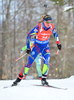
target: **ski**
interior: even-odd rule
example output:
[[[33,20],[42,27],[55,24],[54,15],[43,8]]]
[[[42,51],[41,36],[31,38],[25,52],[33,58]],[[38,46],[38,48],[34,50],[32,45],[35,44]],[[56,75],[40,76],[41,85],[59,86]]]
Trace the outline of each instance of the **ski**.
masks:
[[[20,84],[15,85],[11,84],[13,85],[6,86],[3,88],[8,88],[20,85]]]
[[[46,87],[58,89],[67,90],[67,88],[63,88],[57,87],[50,85],[46,86],[33,84],[31,85],[36,86]]]
[[[3,88],[9,88],[14,86],[12,85],[8,85],[10,86],[6,86]]]

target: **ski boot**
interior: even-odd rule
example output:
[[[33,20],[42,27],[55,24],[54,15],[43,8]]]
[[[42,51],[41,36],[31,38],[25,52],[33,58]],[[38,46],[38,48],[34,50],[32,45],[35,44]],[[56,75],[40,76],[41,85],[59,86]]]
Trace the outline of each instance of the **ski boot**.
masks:
[[[46,80],[46,75],[42,75],[42,79],[41,82],[43,86],[49,86],[48,82]]]
[[[26,78],[26,76],[22,76],[19,74],[18,78],[13,82],[12,86],[16,86],[21,80]]]
[[[47,83],[46,78],[42,78],[41,82],[43,86],[49,86],[48,81]]]
[[[22,80],[18,78],[13,82],[12,86],[15,86]]]

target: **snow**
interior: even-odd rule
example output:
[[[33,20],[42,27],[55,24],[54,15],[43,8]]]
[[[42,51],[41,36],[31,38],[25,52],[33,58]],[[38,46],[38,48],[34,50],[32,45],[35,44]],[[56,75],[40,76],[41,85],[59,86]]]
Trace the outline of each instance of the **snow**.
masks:
[[[34,86],[31,84],[37,84],[37,85],[41,84],[41,81],[39,80],[23,80],[18,84],[20,85],[12,87],[6,88],[3,87],[6,86],[10,86],[13,82],[15,80],[0,80],[0,100],[74,100],[74,76],[69,77],[71,78],[61,79],[47,79],[47,80],[49,83],[51,85],[63,88],[67,88],[67,90],[56,89],[52,88],[44,87]]]
[[[63,12],[64,12],[72,8],[74,8],[74,6],[68,6],[64,8]]]

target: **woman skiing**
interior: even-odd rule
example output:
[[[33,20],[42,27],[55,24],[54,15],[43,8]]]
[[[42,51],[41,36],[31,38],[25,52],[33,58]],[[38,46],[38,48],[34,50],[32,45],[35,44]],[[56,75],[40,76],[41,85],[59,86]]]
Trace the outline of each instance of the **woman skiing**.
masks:
[[[24,74],[20,75],[19,76],[13,83],[13,85],[17,85],[18,81],[19,83],[23,77],[25,78],[28,72],[28,71],[32,65],[35,59],[40,52],[42,55],[44,64],[42,72],[42,79],[41,81],[42,85],[48,86],[48,82],[46,80],[49,68],[50,53],[49,40],[50,36],[53,35],[56,41],[57,46],[60,51],[61,49],[61,44],[60,44],[57,31],[55,29],[54,24],[52,24],[52,20],[50,15],[46,15],[42,18],[41,19],[41,23],[37,23],[39,24],[31,30],[28,34],[27,37],[27,42],[26,40],[27,46],[27,50],[25,51],[29,54],[30,54],[28,58],[27,66],[26,64],[23,69],[23,73]],[[35,35],[36,37],[33,49],[31,51],[30,46],[30,40],[32,36],[34,36]]]

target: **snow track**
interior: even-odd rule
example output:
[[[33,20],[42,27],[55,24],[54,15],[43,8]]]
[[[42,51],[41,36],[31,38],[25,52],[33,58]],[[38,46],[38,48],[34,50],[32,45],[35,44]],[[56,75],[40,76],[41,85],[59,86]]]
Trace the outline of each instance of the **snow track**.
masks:
[[[0,100],[74,100],[74,76],[71,77],[66,79],[53,79],[47,80],[49,83],[51,85],[62,88],[69,88],[66,90],[57,89],[45,87],[32,86],[31,84],[36,84],[40,85],[41,83],[41,81],[39,80],[22,80],[20,83],[20,85],[12,87],[6,88],[5,89],[2,87],[6,86],[10,86],[13,82],[15,80],[0,80]]]

